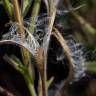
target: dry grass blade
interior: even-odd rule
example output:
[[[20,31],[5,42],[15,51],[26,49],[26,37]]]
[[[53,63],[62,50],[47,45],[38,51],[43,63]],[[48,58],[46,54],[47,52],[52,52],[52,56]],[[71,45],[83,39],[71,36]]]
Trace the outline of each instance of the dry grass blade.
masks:
[[[77,13],[72,11],[71,13],[73,17],[74,15],[74,18],[78,21],[81,26],[81,27],[85,32],[86,30],[85,35],[87,31],[88,32],[92,34],[92,35],[96,35],[96,29],[90,25],[90,23],[85,20],[84,19],[84,18]],[[89,37],[90,37],[90,36],[89,35]]]
[[[57,30],[54,26],[52,35],[56,37],[56,38],[60,43],[63,49],[65,54],[67,57],[69,65],[69,74],[64,84],[65,84],[64,87],[67,88],[67,86],[72,79],[74,74],[73,75],[74,70],[73,69],[74,65],[73,64],[73,60],[71,56],[71,52],[67,44],[66,43],[65,39],[64,38],[60,33],[58,30],[58,28]]]
[[[16,22],[18,22],[19,26],[18,34],[20,35],[22,41],[24,39],[25,35],[23,27],[23,20],[19,6],[18,0],[14,0],[12,1],[13,3],[14,13],[16,18]],[[30,63],[29,62],[30,56],[29,58],[29,53],[26,49],[22,48],[21,49],[23,59],[23,63],[26,64]]]
[[[12,3],[13,1],[14,13],[16,21],[19,23],[19,28],[18,32],[21,37],[22,38],[23,38],[24,34],[25,36],[24,31],[22,27],[23,25],[23,19],[21,15],[21,12],[19,7],[18,0],[13,0]]]

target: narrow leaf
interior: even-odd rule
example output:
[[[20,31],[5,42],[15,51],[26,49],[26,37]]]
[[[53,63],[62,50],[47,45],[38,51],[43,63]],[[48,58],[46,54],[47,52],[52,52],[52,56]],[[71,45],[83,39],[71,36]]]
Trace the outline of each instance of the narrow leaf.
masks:
[[[14,14],[13,11],[13,6],[10,1],[11,0],[1,0],[3,1],[3,5],[4,7],[7,11],[10,18],[13,19]]]
[[[32,0],[24,0],[23,3],[23,9],[22,7],[23,17],[25,17],[26,16],[31,6],[32,2]]]

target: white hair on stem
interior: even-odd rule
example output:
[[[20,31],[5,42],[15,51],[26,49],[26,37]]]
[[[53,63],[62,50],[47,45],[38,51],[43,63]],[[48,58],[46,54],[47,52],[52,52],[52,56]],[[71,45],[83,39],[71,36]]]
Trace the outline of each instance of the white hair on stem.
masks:
[[[12,45],[13,43],[16,44],[14,43],[21,45],[19,46],[23,46],[27,49],[33,54],[35,54],[38,48],[39,49],[40,47],[44,48],[47,43],[49,39],[48,39],[51,34],[49,34],[48,27],[48,21],[50,17],[45,17],[39,20],[38,21],[36,25],[32,25],[27,21],[28,22],[24,21],[25,24],[28,24],[28,26],[30,25],[35,27],[35,30],[32,34],[27,27],[22,26],[25,31],[25,38],[24,36],[23,40],[21,40],[20,35],[18,33],[19,24],[17,22],[15,23],[11,23],[11,26],[8,33],[4,34],[3,37],[2,41],[0,41],[0,43],[5,43],[3,42],[8,43],[10,42]]]

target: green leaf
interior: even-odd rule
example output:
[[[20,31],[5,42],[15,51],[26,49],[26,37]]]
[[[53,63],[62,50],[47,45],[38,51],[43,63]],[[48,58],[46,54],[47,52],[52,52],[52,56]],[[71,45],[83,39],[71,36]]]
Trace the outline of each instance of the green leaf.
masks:
[[[31,83],[32,84],[33,84],[33,80],[31,75],[29,73],[27,66],[26,66],[23,64],[22,63],[16,56],[12,55],[10,57],[6,55],[5,54],[4,59],[10,64],[17,70],[26,78],[24,79],[28,79],[26,80]]]
[[[10,1],[11,0],[1,0],[3,1],[3,5],[5,9],[8,13],[10,18],[13,19],[14,15],[13,6]]]
[[[0,4],[3,4],[3,1],[0,0]]]
[[[8,57],[7,55],[3,58],[6,60],[10,63],[12,64],[10,65],[13,65],[16,69],[17,70],[22,74],[25,79],[26,82],[30,91],[31,95],[32,96],[36,96],[36,94],[34,86],[34,82],[32,77],[29,73],[27,66],[26,66],[23,64],[21,62],[17,57],[13,55],[10,57]]]
[[[32,2],[32,0],[24,0],[23,2],[23,6],[22,13],[23,11],[23,16],[24,18],[27,14],[31,6]]]
[[[86,63],[87,71],[93,72],[96,73],[96,61],[90,61]]]
[[[49,88],[52,83],[54,79],[54,77],[51,77],[47,82],[47,87]]]
[[[12,59],[19,65],[24,65],[22,63],[16,56],[12,55],[11,54],[11,59]]]
[[[13,55],[10,57],[6,55],[5,54],[4,58],[8,63],[9,61],[9,65],[10,63],[15,69],[19,71],[24,75],[28,73],[27,70],[26,65],[25,67],[17,57]]]

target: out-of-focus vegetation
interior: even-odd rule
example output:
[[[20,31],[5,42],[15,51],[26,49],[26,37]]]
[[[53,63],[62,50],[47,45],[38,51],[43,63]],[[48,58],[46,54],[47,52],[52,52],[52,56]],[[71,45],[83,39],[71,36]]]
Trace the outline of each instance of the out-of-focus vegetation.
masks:
[[[15,52],[16,50],[19,51],[15,53],[11,51],[8,52],[12,55],[8,56],[6,51],[3,55],[5,56],[0,56],[1,60],[0,61],[1,66],[5,66],[1,64],[3,62],[6,66],[6,63],[11,64],[8,66],[13,67],[13,69],[20,75],[20,79],[22,76],[25,86],[26,84],[27,91],[30,94],[27,96],[82,96],[96,96],[96,89],[92,89],[96,83],[94,79],[96,74],[96,0],[42,0],[0,0],[1,12],[2,10],[5,12],[5,16],[7,16],[8,22],[5,22],[3,28],[0,27],[2,29],[0,34],[1,34],[0,46],[1,46],[0,52],[1,52],[2,55],[2,51],[7,50],[4,46],[4,44],[10,46],[15,42],[13,42],[12,41],[10,45],[10,39],[8,42],[4,41],[2,37],[6,33],[11,33],[7,30],[9,30],[12,22],[12,24],[16,23],[18,27],[14,35],[20,36],[20,39],[16,39],[17,41],[20,40],[20,41],[18,45],[19,45],[19,48],[14,48]],[[72,35],[72,37],[76,42],[77,49],[73,49],[76,50],[81,50],[82,48],[83,53],[83,57],[81,61],[84,59],[84,67],[86,68],[84,77],[80,78],[80,80],[76,81],[73,80],[74,76],[74,73],[75,65],[72,60],[77,58],[71,56],[71,50],[73,53],[72,49],[75,45],[73,47],[69,44],[67,44],[66,33],[68,37],[69,36]],[[50,32],[52,36],[49,36],[49,35],[45,38],[49,37],[48,40],[44,38],[43,41],[42,37],[44,37],[39,34],[41,37],[39,37],[42,41],[41,41],[39,42],[43,42],[36,50],[35,56],[32,52],[32,49],[30,52],[30,48],[34,48],[31,44],[31,46],[28,50],[26,49],[26,45],[20,44],[21,43],[30,40],[26,43],[30,44],[33,43],[31,39],[33,39],[37,26],[32,26],[38,24],[39,19],[43,21],[45,17],[41,16],[43,15],[47,16],[48,21],[43,23],[48,26],[48,30],[39,31],[43,32],[43,31]],[[19,93],[18,89],[13,86],[15,85],[11,85],[10,80],[8,76],[10,75],[5,75],[4,79],[6,77],[9,81],[5,81],[12,87],[9,87],[11,88],[5,87],[6,88],[0,87],[0,92],[1,94],[5,94],[5,96],[23,96],[22,93]],[[66,70],[59,71],[61,70],[58,66],[54,65],[54,59],[56,64],[62,64],[64,65],[65,69]],[[53,70],[57,71],[62,73],[59,73],[61,77],[57,76],[55,77],[56,74],[54,74]],[[59,59],[57,58],[58,52],[56,51],[60,51],[60,50],[64,50],[59,55]],[[24,21],[28,21],[29,26],[24,25]],[[50,50],[53,48],[52,52],[55,51],[53,55]],[[0,17],[1,19],[3,15],[1,13]],[[38,26],[42,28],[41,29],[46,26]],[[47,66],[49,68],[51,65],[51,68],[47,70]],[[0,86],[5,86],[3,84],[2,82]],[[76,92],[76,88],[78,88],[78,93]],[[1,81],[3,82],[2,78],[3,78],[1,75]],[[4,20],[0,19],[1,23],[2,22]],[[9,24],[8,28],[5,26]],[[54,84],[56,88],[58,89],[54,89]],[[16,40],[13,37],[12,40]],[[1,74],[2,72],[5,74],[2,69]],[[49,76],[48,81],[47,79],[48,75]],[[64,64],[67,64],[67,68],[65,65]],[[61,56],[62,54],[64,52],[63,56]],[[58,78],[63,78],[62,80]],[[84,85],[85,81],[87,83]],[[50,42],[52,42],[52,46]],[[59,50],[59,46],[61,49]],[[52,70],[52,74],[50,70]],[[29,20],[26,19],[29,18]],[[17,83],[20,84],[20,82]],[[28,32],[27,34],[25,33]],[[50,40],[52,39],[53,41]],[[71,82],[72,84],[69,83]],[[85,87],[87,86],[88,88]],[[81,89],[83,88],[84,90]],[[9,91],[11,90],[12,92]],[[48,70],[48,74],[47,73]]]

